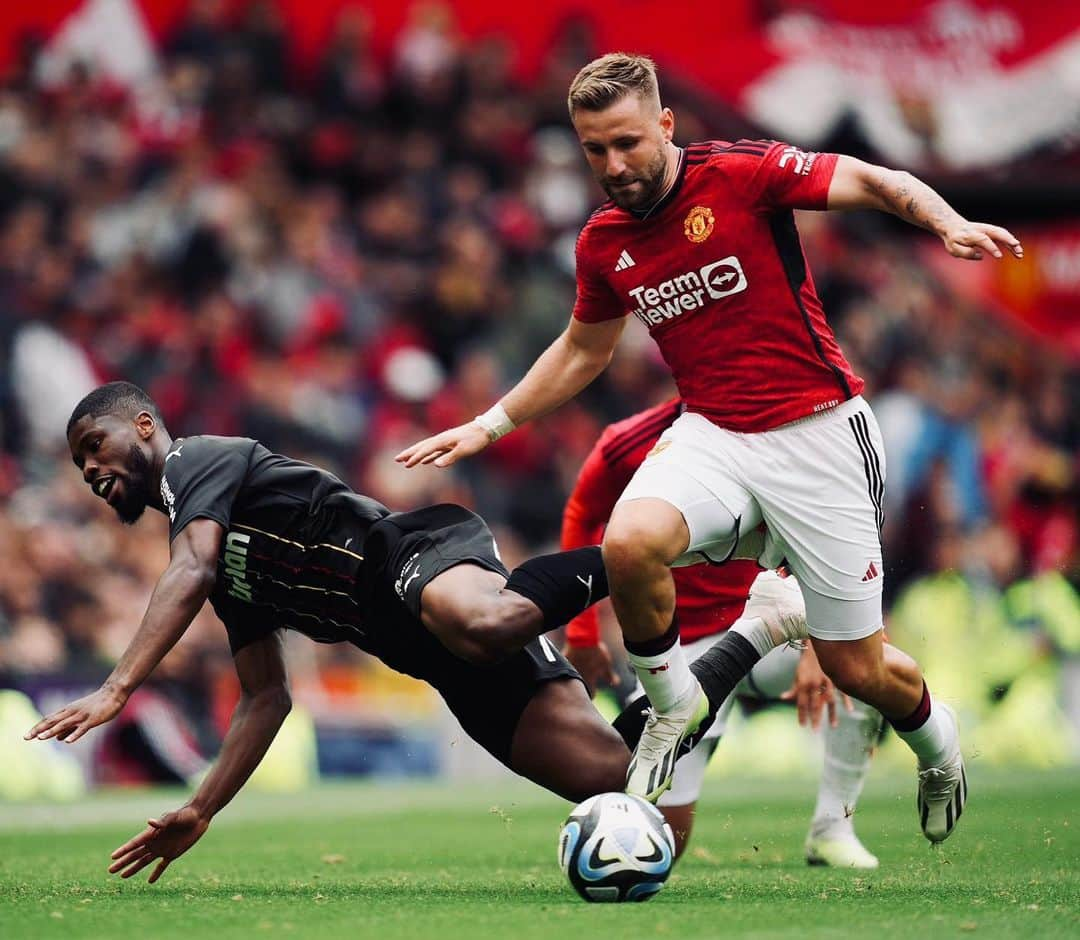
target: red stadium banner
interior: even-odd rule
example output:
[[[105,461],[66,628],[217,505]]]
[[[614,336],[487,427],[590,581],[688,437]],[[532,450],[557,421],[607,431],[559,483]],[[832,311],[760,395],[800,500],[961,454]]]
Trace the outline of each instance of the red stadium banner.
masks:
[[[1042,339],[1047,345],[1074,362],[1080,362],[1080,221],[1018,229],[1014,232],[1024,245],[1024,264],[1015,264],[1008,257],[996,262],[988,258],[976,264],[957,264],[941,250],[938,242],[927,243],[925,259],[954,289],[981,302]]]
[[[1077,64],[1080,60],[1080,6],[1072,4],[1021,3],[996,0],[931,0],[919,3],[886,2],[870,5],[848,0],[828,0],[814,5],[817,13],[788,12],[771,21],[763,32],[764,43],[778,59],[740,91],[739,99],[745,114],[780,135],[814,147],[843,119],[852,119],[877,150],[899,164],[912,167],[972,168],[999,164],[1074,130],[1080,117],[1080,97],[1077,93]]]
[[[596,49],[640,50],[731,103],[774,136],[812,147],[825,140],[841,121],[850,120],[889,162],[913,168],[977,168],[999,164],[1074,131],[1080,116],[1076,62],[1080,61],[1080,4],[1052,4],[1007,0],[888,0],[869,5],[857,0],[818,0],[811,13],[801,9],[763,20],[750,0],[716,4],[672,4],[663,0],[626,0],[615,13],[601,0],[547,0],[542,4],[495,4],[487,0],[459,0],[443,7],[394,0],[271,0],[285,21],[296,65],[311,70],[345,9],[363,8],[370,20],[373,50],[385,59],[400,33],[423,16],[444,16],[449,35],[471,39],[496,34],[511,38],[518,73],[527,78],[537,74],[569,20],[582,22]],[[183,19],[190,0],[41,0],[35,3],[0,3],[0,71],[11,66],[19,37],[30,28],[58,37],[81,33],[82,48],[97,48],[123,74],[138,57],[113,40],[117,32],[162,39]],[[222,0],[226,19],[242,18],[252,0]]]

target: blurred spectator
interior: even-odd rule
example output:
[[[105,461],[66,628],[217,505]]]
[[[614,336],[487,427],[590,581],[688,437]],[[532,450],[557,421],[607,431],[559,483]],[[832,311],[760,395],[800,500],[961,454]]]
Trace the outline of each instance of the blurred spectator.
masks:
[[[155,68],[126,90],[77,61],[43,83],[31,47],[0,97],[0,675],[103,674],[129,637],[168,555],[158,517],[121,530],[72,469],[62,434],[71,406],[98,381],[122,377],[142,384],[158,399],[173,434],[240,434],[329,468],[399,510],[446,499],[477,507],[491,521],[507,557],[545,550],[557,537],[563,497],[601,426],[670,395],[670,375],[644,331],[630,323],[613,365],[580,399],[451,472],[403,471],[391,459],[403,444],[482,412],[563,328],[573,303],[573,244],[588,211],[602,200],[566,121],[565,92],[574,71],[596,51],[588,22],[568,20],[533,88],[515,83],[513,43],[494,35],[466,45],[449,4],[416,5],[384,62],[373,51],[370,14],[356,5],[342,8],[323,61],[309,77],[289,74],[289,47],[275,3],[259,1],[231,26],[222,0],[193,0]],[[807,254],[839,339],[868,384],[886,441],[889,482],[885,544],[893,630],[924,657],[935,687],[987,723],[1005,707],[1054,710],[1062,688],[1080,727],[1080,612],[1077,601],[1080,415],[1077,370],[958,297],[923,265],[908,232],[898,233],[879,218],[809,214],[800,219]],[[228,656],[221,628],[207,610],[162,667],[172,692],[203,707],[193,735],[218,734]],[[332,648],[306,654],[300,685],[318,717],[365,667],[354,651]],[[681,101],[671,81],[681,135],[726,137],[743,133],[699,99]],[[1065,753],[1068,726],[1055,714],[1053,754]],[[951,667],[954,687],[936,676]]]

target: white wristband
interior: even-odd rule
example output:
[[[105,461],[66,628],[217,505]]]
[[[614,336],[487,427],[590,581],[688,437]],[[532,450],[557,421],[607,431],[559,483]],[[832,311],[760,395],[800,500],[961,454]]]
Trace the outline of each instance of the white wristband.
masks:
[[[497,403],[481,415],[476,416],[474,420],[486,431],[491,441],[495,442],[513,430],[517,427],[508,416],[501,403]]]

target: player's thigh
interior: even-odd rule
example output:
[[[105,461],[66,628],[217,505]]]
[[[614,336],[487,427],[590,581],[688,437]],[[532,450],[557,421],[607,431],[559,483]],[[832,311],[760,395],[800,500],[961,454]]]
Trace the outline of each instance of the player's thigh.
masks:
[[[490,619],[495,615],[511,616],[517,606],[522,614],[535,610],[535,605],[521,595],[510,592],[503,592],[507,579],[502,573],[488,569],[474,563],[462,562],[436,575],[423,587],[420,599],[421,619],[425,626],[438,636],[467,629],[470,625]]]
[[[631,754],[620,736],[595,708],[581,680],[566,678],[540,684],[522,713],[513,736],[510,755],[510,766],[514,771],[548,789],[576,802],[600,792],[622,791]]]
[[[756,502],[739,478],[735,448],[730,447],[732,437],[697,414],[683,414],[663,435],[638,469],[621,496],[612,519],[613,525],[624,507],[632,507],[635,501],[658,500],[670,505],[682,516],[686,529],[680,544],[671,546],[682,554],[674,559],[676,565],[725,560],[734,548],[739,536],[757,526],[762,518]]]
[[[804,423],[749,436],[748,449],[755,454],[752,487],[770,531],[781,545],[791,568],[797,577],[807,603],[807,619],[811,636],[827,638],[857,638],[879,624],[883,573],[880,532],[884,471],[880,438],[865,402],[855,398],[829,413]],[[864,622],[866,609],[877,607],[876,624]],[[825,599],[841,602],[836,612]],[[843,606],[855,603],[857,610]]]

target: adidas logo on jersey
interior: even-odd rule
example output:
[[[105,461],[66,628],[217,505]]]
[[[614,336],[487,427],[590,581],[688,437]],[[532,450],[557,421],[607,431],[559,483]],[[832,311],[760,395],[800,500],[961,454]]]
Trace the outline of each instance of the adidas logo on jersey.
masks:
[[[861,580],[863,582],[869,582],[879,577],[880,577],[880,572],[875,562],[871,561],[866,572]]]
[[[619,259],[614,269],[615,272],[623,271],[635,266],[635,262],[628,252],[624,249],[620,254]]]

